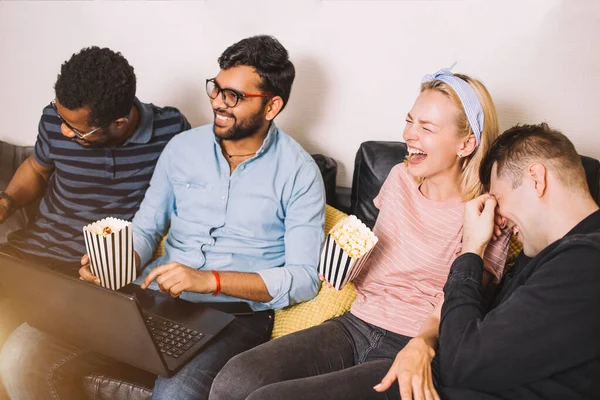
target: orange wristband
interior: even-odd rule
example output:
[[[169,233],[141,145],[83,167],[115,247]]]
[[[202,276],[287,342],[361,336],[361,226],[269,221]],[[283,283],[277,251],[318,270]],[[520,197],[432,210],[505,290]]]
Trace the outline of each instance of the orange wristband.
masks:
[[[212,272],[216,280],[216,289],[212,296],[218,296],[221,290],[220,277],[218,272],[214,270],[212,270]]]

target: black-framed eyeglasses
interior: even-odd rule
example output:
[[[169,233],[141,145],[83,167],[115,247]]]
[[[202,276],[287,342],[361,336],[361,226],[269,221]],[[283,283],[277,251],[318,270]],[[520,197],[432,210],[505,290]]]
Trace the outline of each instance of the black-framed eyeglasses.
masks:
[[[206,90],[207,94],[210,98],[214,100],[220,93],[222,97],[223,102],[227,107],[232,108],[236,106],[241,98],[248,97],[273,97],[276,95],[268,94],[253,94],[243,93],[233,89],[225,88],[221,88],[216,82],[214,78],[210,79],[206,79]]]
[[[107,126],[108,124],[102,126],[94,129],[88,132],[84,133],[79,132],[79,131],[71,126],[59,113],[56,106],[56,102],[54,99],[51,103],[51,105],[56,113],[62,124],[64,124],[69,130],[75,134],[77,138],[84,140],[86,137]]]

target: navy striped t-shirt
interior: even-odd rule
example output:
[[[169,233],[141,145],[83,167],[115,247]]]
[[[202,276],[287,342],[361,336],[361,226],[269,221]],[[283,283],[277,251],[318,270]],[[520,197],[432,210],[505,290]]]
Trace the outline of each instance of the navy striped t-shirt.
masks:
[[[66,262],[78,262],[86,250],[82,230],[85,225],[106,217],[112,217],[131,220],[138,209],[146,191],[160,153],[173,136],[190,128],[188,121],[178,109],[169,107],[160,108],[150,104],[141,103],[136,98],[135,103],[140,113],[140,123],[134,134],[123,144],[115,147],[87,148],[62,135],[58,116],[50,105],[45,108],[39,124],[39,132],[34,150],[35,160],[44,167],[54,168],[35,220],[28,227],[9,236],[8,242],[26,253]]]

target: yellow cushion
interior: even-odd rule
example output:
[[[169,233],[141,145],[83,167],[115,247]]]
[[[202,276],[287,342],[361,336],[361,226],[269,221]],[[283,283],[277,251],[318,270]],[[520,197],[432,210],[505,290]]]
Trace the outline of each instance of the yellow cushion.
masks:
[[[151,260],[154,260],[162,256],[165,252],[164,248],[164,244],[166,240],[167,236],[167,234],[165,234],[156,248],[152,256]]]
[[[315,326],[325,321],[338,316],[349,310],[356,296],[356,292],[353,283],[348,283],[339,291],[333,288],[327,288],[323,283],[317,296],[309,301],[301,303],[276,311],[275,314],[274,326],[271,338],[274,339],[281,336]]]
[[[518,255],[521,251],[523,247],[521,243],[517,239],[516,235],[512,235],[509,244],[509,248],[507,256],[507,259],[505,267],[505,271],[511,268],[514,264]]]
[[[333,207],[326,205],[326,214],[324,230],[326,236],[333,227],[341,220],[348,216],[344,212],[340,211]]]
[[[332,288],[327,288],[323,283],[317,296],[309,301],[290,306],[275,312],[274,328],[272,334],[272,339],[291,333],[317,325],[327,320],[340,315],[349,310],[352,303],[356,297],[356,294],[353,283],[348,283],[342,290],[338,291]],[[327,205],[326,209],[325,234],[340,220],[346,216],[346,214],[334,208]]]

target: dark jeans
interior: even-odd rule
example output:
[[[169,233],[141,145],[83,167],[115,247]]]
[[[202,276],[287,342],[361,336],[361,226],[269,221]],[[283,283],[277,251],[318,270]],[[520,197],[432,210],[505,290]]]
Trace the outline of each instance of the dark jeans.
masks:
[[[82,378],[91,373],[99,373],[118,378],[138,380],[146,373],[74,345],[62,342],[52,336],[24,324],[12,334],[0,354],[0,375],[11,399],[86,399],[82,384]],[[253,316],[238,317],[222,332],[202,350],[203,351],[174,376],[170,378],[158,377],[155,382],[153,398],[174,400],[183,399],[207,399],[213,379],[226,362],[235,355],[269,340],[273,325],[273,311],[256,312]]]
[[[407,344],[410,338],[386,330],[367,323],[349,313],[312,328],[282,337],[262,345],[232,358],[218,374],[213,384],[210,395],[210,400],[257,399],[312,399],[344,400],[353,399],[399,399],[399,389],[396,382],[386,393],[378,393],[372,389],[385,376],[398,352]]]

